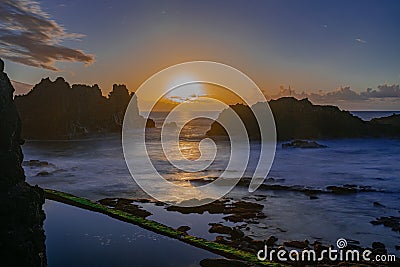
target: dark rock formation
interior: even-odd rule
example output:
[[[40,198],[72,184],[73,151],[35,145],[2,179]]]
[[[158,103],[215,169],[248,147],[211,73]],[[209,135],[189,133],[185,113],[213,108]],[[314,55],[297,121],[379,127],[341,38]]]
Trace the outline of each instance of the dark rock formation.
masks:
[[[42,190],[37,187],[32,187],[26,183],[23,169],[21,165],[23,160],[23,155],[20,146],[23,142],[20,136],[21,128],[21,122],[17,111],[13,101],[13,88],[7,76],[3,71],[3,65],[0,59],[0,173],[0,262],[1,266],[46,266],[45,235],[42,227],[45,216],[42,207],[44,200],[44,195]]]
[[[392,216],[388,217],[382,217],[378,218],[375,220],[370,222],[371,224],[376,225],[383,225],[392,229],[392,231],[399,232],[400,232],[400,217]]]
[[[113,85],[113,90],[109,93],[108,98],[104,97],[98,85],[89,86],[80,84],[75,84],[71,86],[62,78],[58,78],[53,82],[48,78],[42,80],[39,84],[35,85],[33,89],[26,95],[15,97],[15,103],[22,119],[23,129],[22,128],[24,138],[35,139],[66,139],[77,138],[85,136],[120,131],[122,126],[125,111],[127,106],[134,94],[129,92],[125,85]],[[150,121],[146,123],[148,127],[154,127],[154,122]],[[144,120],[136,110],[138,120]]]
[[[99,200],[99,203],[106,206],[129,213],[135,216],[145,218],[151,215],[153,214],[149,212],[141,207],[137,205],[132,203],[134,201],[130,199],[116,198],[107,198],[105,199]]]
[[[287,143],[282,144],[282,148],[307,148],[305,149],[312,148],[326,148],[327,146],[319,144],[318,143],[314,141],[298,140],[294,140],[294,141]]]
[[[278,140],[305,139],[320,139],[343,138],[376,137],[400,137],[400,115],[393,115],[385,118],[375,119],[367,122],[351,114],[350,112],[341,110],[335,106],[314,105],[307,99],[298,100],[292,97],[284,97],[279,99],[268,101],[274,117],[277,131]],[[249,107],[241,104],[237,104],[230,107],[237,113],[244,123],[250,139],[257,140],[260,138],[260,131],[256,119],[254,115]],[[227,136],[226,132],[219,123],[214,122],[207,134],[209,136]]]
[[[399,127],[400,127],[400,115],[398,114],[394,114],[386,117],[376,118],[375,118],[371,120],[371,123],[387,125],[393,125]]]
[[[191,228],[191,227],[184,225],[183,226],[179,226],[177,229],[177,231],[182,232],[182,233],[187,235],[189,233],[187,233]]]
[[[168,206],[165,210],[171,211],[175,211],[179,212],[183,214],[189,214],[193,213],[202,214],[205,212],[212,214],[227,214],[227,216],[223,217],[224,220],[232,222],[244,222],[251,221],[258,218],[265,218],[263,211],[264,205],[252,202],[242,201],[235,201],[231,202],[227,199],[222,200],[217,200],[211,203],[197,207],[190,207]]]

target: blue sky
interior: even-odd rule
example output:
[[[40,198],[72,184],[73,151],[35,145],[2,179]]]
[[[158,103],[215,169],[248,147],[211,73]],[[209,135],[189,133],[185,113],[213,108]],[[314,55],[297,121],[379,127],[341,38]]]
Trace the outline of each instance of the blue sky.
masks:
[[[30,10],[32,14],[54,22],[65,31],[62,36],[56,34],[49,37],[58,40],[56,45],[74,50],[45,55],[45,51],[40,50],[38,57],[24,62],[24,57],[7,57],[10,53],[10,46],[4,47],[5,36],[12,31],[0,33],[0,52],[6,60],[7,71],[13,80],[31,84],[37,83],[41,78],[62,76],[72,83],[98,83],[104,92],[109,91],[113,83],[124,83],[133,91],[149,76],[170,65],[193,60],[208,60],[226,63],[245,72],[270,96],[277,96],[285,93],[288,86],[300,93],[304,91],[305,95],[335,93],[343,98],[342,106],[366,109],[393,109],[399,104],[400,92],[396,86],[400,81],[400,1],[392,1],[243,1],[115,1],[101,0],[75,1],[52,1],[38,1],[39,13],[37,9]],[[384,83],[393,93],[386,103],[374,95],[374,99],[366,98],[367,87],[378,92]],[[363,97],[359,99],[346,99],[343,88],[347,88]],[[30,0],[4,0],[21,8],[21,2],[29,4]],[[10,6],[3,5],[0,12],[10,12]],[[0,19],[0,23],[12,30],[10,23]],[[333,97],[324,100],[338,102]],[[13,31],[14,36],[22,33]]]

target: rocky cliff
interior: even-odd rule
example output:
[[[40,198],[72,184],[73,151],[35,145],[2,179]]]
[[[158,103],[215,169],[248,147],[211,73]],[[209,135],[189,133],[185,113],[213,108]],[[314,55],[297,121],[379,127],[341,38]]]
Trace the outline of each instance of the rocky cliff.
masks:
[[[125,85],[114,85],[107,98],[103,96],[98,85],[89,86],[80,84],[75,84],[71,86],[62,78],[57,78],[54,82],[47,78],[42,80],[39,84],[35,85],[33,89],[26,95],[15,97],[15,103],[20,114],[23,126],[22,132],[24,138],[33,139],[69,139],[111,132],[117,132],[121,130],[125,111],[127,106],[134,94],[129,92]],[[144,120],[139,114],[136,109],[138,120]],[[150,121],[146,124],[150,127],[155,124]]]
[[[369,122],[363,120],[351,114],[350,112],[341,110],[335,106],[314,105],[307,99],[298,100],[292,97],[284,97],[279,99],[268,101],[274,117],[277,131],[278,140],[303,139],[321,139],[344,138],[375,137],[400,137],[400,131],[399,116],[395,115],[390,117],[373,120]],[[250,139],[256,140],[260,137],[258,125],[255,117],[249,107],[241,104],[231,106],[236,112],[245,124]],[[213,123],[210,130],[207,133],[208,136],[222,136],[226,135],[225,130],[217,123]],[[260,102],[255,105],[260,105]]]
[[[46,266],[45,235],[42,227],[45,216],[42,207],[44,200],[44,195],[42,190],[37,187],[32,187],[26,183],[23,169],[21,165],[23,160],[23,155],[20,146],[23,142],[20,135],[21,131],[21,122],[12,98],[14,90],[7,76],[1,70],[0,75],[0,266]]]

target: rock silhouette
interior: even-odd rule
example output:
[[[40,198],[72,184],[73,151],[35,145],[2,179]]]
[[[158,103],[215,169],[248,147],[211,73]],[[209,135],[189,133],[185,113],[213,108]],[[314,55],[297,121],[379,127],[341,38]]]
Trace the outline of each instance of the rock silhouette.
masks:
[[[23,155],[20,146],[23,142],[20,135],[21,131],[21,122],[17,111],[13,101],[13,94],[14,90],[7,75],[3,71],[3,63],[0,58],[0,257],[2,266],[46,266],[45,234],[42,227],[45,216],[42,207],[44,200],[44,196],[43,192],[40,188],[31,186],[26,183],[23,169],[21,165],[23,160]]]
[[[125,85],[118,85],[114,84],[112,89],[107,98],[103,96],[98,85],[91,86],[80,84],[71,85],[60,77],[53,82],[49,78],[43,79],[26,95],[15,97],[15,103],[20,114],[23,126],[22,131],[24,138],[35,139],[69,139],[111,132],[116,132],[121,131],[125,110],[132,97],[136,97],[134,94],[129,92]],[[138,110],[136,110],[138,121],[144,122],[144,118],[140,116]],[[148,121],[146,126],[150,127],[154,126],[154,122]]]
[[[274,117],[276,126],[278,140],[305,139],[326,139],[349,138],[378,137],[400,137],[400,115],[394,115],[384,118],[375,119],[370,121],[365,121],[353,115],[348,111],[341,111],[337,106],[314,105],[307,99],[298,100],[292,97],[284,97],[279,99],[268,101]],[[237,113],[244,123],[250,139],[255,140],[260,140],[260,130],[256,118],[248,106],[240,104],[230,106]],[[223,127],[215,121],[207,133],[208,136],[226,136],[227,134]],[[263,103],[258,103],[254,105],[259,105]]]

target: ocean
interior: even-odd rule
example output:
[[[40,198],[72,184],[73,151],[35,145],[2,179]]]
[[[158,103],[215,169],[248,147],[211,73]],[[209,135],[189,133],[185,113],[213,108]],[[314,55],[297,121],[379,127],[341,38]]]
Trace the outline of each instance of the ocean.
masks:
[[[400,216],[400,139],[343,139],[341,140],[316,140],[328,148],[318,149],[285,149],[278,143],[274,161],[265,184],[283,185],[288,190],[269,190],[259,189],[254,193],[249,193],[246,187],[237,187],[227,196],[236,199],[248,199],[264,205],[265,218],[249,224],[245,233],[253,238],[263,240],[273,235],[279,238],[278,243],[287,240],[316,240],[333,245],[339,237],[359,241],[361,246],[371,246],[371,242],[378,241],[384,243],[390,253],[400,256],[395,246],[400,244],[400,234],[380,225],[376,226],[369,222],[384,216]],[[98,138],[69,141],[27,141],[23,147],[26,162],[32,160],[46,161],[50,164],[24,167],[28,183],[63,191],[94,200],[110,197],[143,198],[148,197],[136,184],[132,178],[125,163],[119,134]],[[162,157],[157,149],[149,149],[150,155],[153,159],[158,171],[167,179],[177,183],[218,177],[222,172],[229,158],[230,146],[226,140],[217,143],[218,154],[214,163],[206,170],[192,173],[178,172]],[[215,234],[208,233],[208,223],[222,222],[222,217],[206,213],[200,216],[179,214],[167,212],[161,207],[146,205],[154,214],[150,218],[174,227],[185,225],[192,227],[191,233],[213,240]],[[328,186],[342,186],[347,184],[371,188],[371,192],[360,192],[352,194],[322,194],[313,200],[307,195],[290,188],[306,187],[323,190]],[[182,141],[189,154],[196,154],[198,141],[189,138]],[[207,128],[204,124],[199,127],[192,127],[188,133],[197,136]],[[149,148],[158,146],[156,138],[149,138]],[[259,199],[254,195],[261,195],[265,198]],[[144,167],[143,176],[148,173]],[[256,148],[260,144],[252,143]],[[239,175],[239,171],[230,175]]]

